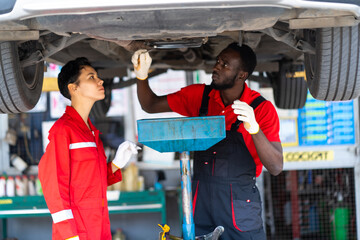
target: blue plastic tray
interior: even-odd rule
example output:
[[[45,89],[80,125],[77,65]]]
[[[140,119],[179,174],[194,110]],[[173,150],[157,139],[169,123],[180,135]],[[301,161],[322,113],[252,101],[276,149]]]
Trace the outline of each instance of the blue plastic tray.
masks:
[[[207,117],[195,117],[173,118],[149,119],[139,120],[137,121],[138,133],[138,141],[143,144],[160,152],[171,152],[194,151],[202,151],[209,148],[226,137],[225,120],[225,116],[209,116]]]

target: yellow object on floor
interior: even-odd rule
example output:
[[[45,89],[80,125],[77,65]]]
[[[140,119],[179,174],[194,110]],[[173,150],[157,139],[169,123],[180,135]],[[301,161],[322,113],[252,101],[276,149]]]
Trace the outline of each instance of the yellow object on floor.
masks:
[[[163,226],[160,224],[157,225],[160,226],[162,228],[163,232],[161,236],[161,240],[166,240],[166,236],[165,238],[166,233],[167,233],[170,231],[170,227],[166,224]]]

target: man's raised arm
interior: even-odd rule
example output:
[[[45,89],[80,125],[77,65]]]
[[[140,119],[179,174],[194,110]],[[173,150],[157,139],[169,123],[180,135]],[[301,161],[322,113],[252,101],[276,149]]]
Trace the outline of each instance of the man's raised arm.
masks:
[[[168,112],[172,111],[168,104],[167,100],[167,96],[157,96],[152,90],[149,85],[148,78],[148,73],[152,60],[147,50],[141,49],[133,54],[132,58],[132,62],[134,66],[134,71],[138,80],[137,81],[137,93],[140,104],[143,110],[149,113]]]

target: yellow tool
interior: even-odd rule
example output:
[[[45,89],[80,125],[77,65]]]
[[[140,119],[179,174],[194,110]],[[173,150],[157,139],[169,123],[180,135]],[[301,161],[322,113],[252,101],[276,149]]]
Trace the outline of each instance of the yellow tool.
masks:
[[[162,228],[163,232],[161,236],[161,240],[166,240],[165,234],[169,232],[170,231],[170,227],[166,224],[163,226],[160,224],[157,225],[160,226]]]

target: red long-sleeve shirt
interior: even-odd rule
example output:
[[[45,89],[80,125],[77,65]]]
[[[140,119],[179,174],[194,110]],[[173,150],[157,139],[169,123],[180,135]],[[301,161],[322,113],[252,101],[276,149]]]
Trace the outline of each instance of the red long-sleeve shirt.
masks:
[[[204,90],[205,84],[194,84],[183,88],[179,91],[168,95],[167,100],[170,107],[173,111],[185,116],[193,117],[198,116],[202,100],[202,94]],[[262,131],[269,141],[280,142],[279,132],[280,128],[278,115],[274,107],[270,101],[264,101],[254,111],[256,119]],[[231,106],[232,105],[225,106],[221,99],[220,92],[221,91],[213,89],[209,94],[208,116],[225,115],[226,130],[230,130],[231,126],[236,120],[237,116]],[[246,145],[256,164],[256,176],[260,175],[263,167],[256,150],[255,145],[250,134],[248,133],[243,124],[241,124],[238,130],[242,135]],[[250,105],[253,100],[261,95],[257,92],[250,89],[245,82],[243,92],[239,100],[245,102]]]

